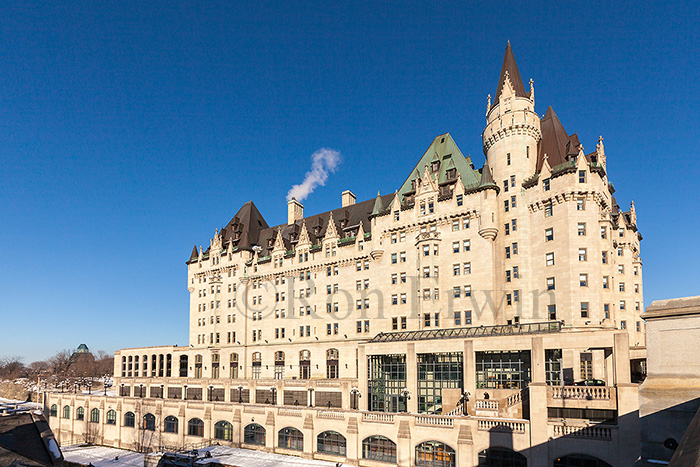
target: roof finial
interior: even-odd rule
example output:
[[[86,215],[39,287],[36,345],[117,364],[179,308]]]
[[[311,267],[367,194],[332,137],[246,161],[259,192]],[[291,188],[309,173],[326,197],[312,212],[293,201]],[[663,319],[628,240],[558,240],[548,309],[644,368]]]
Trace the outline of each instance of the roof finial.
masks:
[[[529,81],[530,89],[530,99],[534,104],[534,81],[531,77]]]
[[[490,110],[491,108],[491,94],[488,94],[487,99],[487,115]]]

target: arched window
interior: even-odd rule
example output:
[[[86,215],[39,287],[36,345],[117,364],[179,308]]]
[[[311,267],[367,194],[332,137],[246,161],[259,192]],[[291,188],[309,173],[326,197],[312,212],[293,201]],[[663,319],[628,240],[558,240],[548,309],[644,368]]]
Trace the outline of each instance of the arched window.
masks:
[[[340,434],[334,431],[326,431],[319,434],[317,438],[317,450],[319,453],[323,453],[346,456],[346,439]]]
[[[194,377],[200,379],[198,378],[202,378],[202,355],[197,354],[199,355],[195,355],[195,372]]]
[[[479,452],[478,458],[479,462],[478,467],[497,466],[506,465],[516,467],[527,467],[527,461],[526,457],[508,448],[502,447],[492,447]]]
[[[90,422],[93,423],[99,423],[100,416],[99,409],[95,408],[91,410],[90,415]]]
[[[76,411],[76,419],[79,420],[84,420],[85,413],[85,409],[81,406],[82,407],[78,407]]]
[[[301,350],[299,356],[299,369],[300,373],[299,378],[302,379],[310,379],[311,359],[309,350]]]
[[[164,432],[169,433],[178,433],[178,419],[174,416],[167,416],[164,420]]]
[[[71,406],[67,405],[63,407],[63,418],[66,419],[70,419],[70,407]]]
[[[50,408],[50,416],[52,417],[56,417],[57,415],[57,406],[56,404],[52,404]]]
[[[149,413],[148,413],[143,416],[143,425],[142,425],[144,430],[153,431],[155,431],[156,425],[155,420],[155,416]]]
[[[556,459],[553,464],[554,467],[611,467],[610,464],[591,456],[580,454],[572,454]]]
[[[188,425],[188,436],[194,436],[203,437],[204,433],[204,422],[200,419],[194,418],[189,420]]]
[[[328,349],[326,353],[326,359],[327,379],[334,379],[339,378],[338,370],[339,366],[339,353],[337,349]]]
[[[363,458],[366,459],[393,463],[397,463],[396,456],[396,444],[388,438],[378,435],[376,435],[363,439]]]
[[[274,355],[275,362],[274,379],[284,379],[285,361],[285,353],[282,351],[276,351]]]
[[[303,442],[303,436],[302,432],[295,428],[291,427],[287,427],[282,429],[278,433],[278,446],[281,448],[302,451],[304,447]]]
[[[215,424],[214,429],[214,438],[219,440],[232,441],[232,428],[233,428],[231,423],[227,421],[220,421]]]
[[[416,446],[415,450],[416,466],[427,467],[456,467],[456,453],[450,446],[438,441],[426,441]]]
[[[114,410],[109,410],[106,415],[106,424],[111,425],[116,425],[116,411]]]
[[[179,376],[182,378],[186,378],[188,375],[188,356],[186,355],[181,355],[179,361]]]
[[[244,430],[244,443],[254,445],[265,446],[265,428],[258,424],[253,423],[246,426]]]
[[[230,356],[230,361],[229,365],[230,371],[230,378],[233,379],[237,379],[238,377],[238,369],[239,365],[238,360],[238,354],[236,353],[231,353]]]
[[[147,355],[143,355],[142,358],[142,375],[143,377],[147,377],[148,375],[148,371],[147,373],[148,367],[148,357]]]
[[[125,356],[123,356],[122,359],[122,372],[121,376],[123,377],[127,377],[126,376],[127,361]]]
[[[133,412],[126,412],[124,416],[124,426],[127,427],[135,427],[135,416]]]

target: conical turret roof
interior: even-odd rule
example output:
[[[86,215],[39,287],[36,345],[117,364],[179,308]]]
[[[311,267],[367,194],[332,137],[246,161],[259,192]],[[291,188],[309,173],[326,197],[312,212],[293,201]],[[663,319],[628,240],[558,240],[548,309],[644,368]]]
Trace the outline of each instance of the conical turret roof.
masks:
[[[529,95],[526,91],[518,69],[510,43],[510,41],[508,41],[506,48],[498,83],[493,105],[497,104],[499,100],[507,74],[515,91],[515,95],[519,97],[528,97]]]

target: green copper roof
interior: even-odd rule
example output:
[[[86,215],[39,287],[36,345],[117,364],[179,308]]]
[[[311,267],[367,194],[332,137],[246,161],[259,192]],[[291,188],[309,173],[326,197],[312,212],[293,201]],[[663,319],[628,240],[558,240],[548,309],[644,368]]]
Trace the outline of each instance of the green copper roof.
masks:
[[[410,176],[404,182],[398,192],[401,201],[403,201],[403,195],[412,191],[412,181],[422,176],[426,165],[430,166],[433,161],[440,161],[440,166],[437,174],[439,183],[447,182],[447,171],[452,168],[455,168],[465,187],[474,186],[478,185],[480,181],[480,174],[472,168],[472,163],[470,157],[464,157],[460,150],[450,135],[446,133],[435,138],[424,154],[420,159],[412,171]]]

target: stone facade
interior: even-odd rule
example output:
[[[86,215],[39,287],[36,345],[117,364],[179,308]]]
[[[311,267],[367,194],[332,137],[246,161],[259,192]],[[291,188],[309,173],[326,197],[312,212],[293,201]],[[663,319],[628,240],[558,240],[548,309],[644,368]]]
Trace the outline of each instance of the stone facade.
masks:
[[[637,455],[636,385],[630,381],[630,360],[644,361],[646,332],[639,316],[643,307],[642,269],[635,207],[622,213],[613,195],[602,138],[592,153],[585,154],[576,134],[568,135],[551,108],[541,119],[535,111],[534,85],[526,92],[508,44],[493,106],[489,95],[483,141],[485,164],[478,171],[447,133],[436,138],[395,193],[358,203],[350,191],[343,192],[341,208],[305,218],[301,202],[288,201],[288,223],[270,228],[252,202],[246,203],[226,226],[216,231],[207,249],[195,247],[187,264],[187,286],[190,293],[190,346],[125,349],[114,353],[118,398],[52,394],[48,399],[68,408],[69,418],[51,419],[56,432],[70,443],[83,439],[90,423],[75,421],[71,409],[80,404],[115,411],[116,423],[96,422],[104,443],[130,447],[185,446],[216,438],[237,445],[264,438],[263,448],[286,453],[280,429],[289,426],[303,433],[303,450],[290,453],[371,465],[387,465],[371,459],[380,444],[395,454],[390,462],[403,467],[438,458],[462,465],[476,465],[483,456],[512,455],[527,458],[527,465],[549,465],[568,453],[591,454],[613,465],[630,465]],[[137,428],[147,413],[153,415],[156,430],[123,429],[125,413],[135,414]],[[333,456],[325,447],[338,441],[316,439],[331,430],[345,439],[345,454]],[[202,432],[188,437],[187,420],[203,420]],[[165,416],[178,418],[178,433],[165,433]],[[605,386],[564,386],[578,380],[600,379]],[[259,434],[243,432],[252,424],[265,428]],[[464,391],[469,392],[469,404],[461,405]],[[219,421],[229,423],[230,428],[214,428]]]

